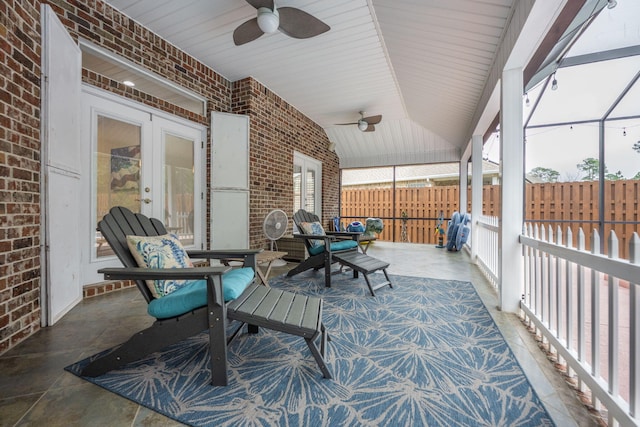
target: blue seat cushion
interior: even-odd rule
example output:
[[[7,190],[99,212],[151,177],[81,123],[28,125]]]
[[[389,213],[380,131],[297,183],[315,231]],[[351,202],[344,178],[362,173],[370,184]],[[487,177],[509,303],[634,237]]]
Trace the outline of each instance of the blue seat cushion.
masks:
[[[203,306],[207,305],[207,285],[206,280],[192,280],[186,285],[163,297],[152,300],[148,306],[148,313],[152,316],[158,319],[163,319],[178,316]],[[225,302],[235,299],[241,294],[252,281],[254,277],[254,273],[253,269],[249,267],[230,270],[222,276],[223,292]]]
[[[354,248],[358,246],[357,242],[353,240],[342,240],[340,241],[334,242],[330,244],[330,248],[332,252],[337,251],[345,250]],[[310,255],[316,255],[324,252],[324,245],[320,245],[311,248],[308,250]]]

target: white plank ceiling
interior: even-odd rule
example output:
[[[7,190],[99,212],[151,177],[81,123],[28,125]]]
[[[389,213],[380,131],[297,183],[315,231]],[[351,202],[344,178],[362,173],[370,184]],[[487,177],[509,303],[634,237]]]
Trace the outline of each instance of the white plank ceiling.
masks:
[[[233,45],[232,34],[236,26],[256,16],[256,10],[243,0],[106,0],[113,6],[203,62],[231,81],[252,76],[324,128],[330,140],[335,143],[342,167],[358,167],[458,160],[470,137],[469,130],[516,0],[279,0],[276,6],[292,6],[310,13],[330,25],[331,31],[310,39],[296,40],[276,31],[242,46]],[[383,119],[374,132],[362,133],[355,126],[334,126],[338,123],[358,121],[360,110],[370,115],[383,114]]]

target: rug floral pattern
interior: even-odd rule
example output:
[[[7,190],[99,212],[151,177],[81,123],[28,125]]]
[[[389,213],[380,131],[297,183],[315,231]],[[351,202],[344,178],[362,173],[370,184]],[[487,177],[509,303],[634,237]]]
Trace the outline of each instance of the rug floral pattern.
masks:
[[[229,347],[229,387],[211,387],[209,381],[207,334],[203,333],[123,369],[89,380],[105,388],[186,424],[205,426],[458,426],[482,425],[503,426],[544,426],[553,424],[472,285],[467,282],[393,276],[394,289],[382,288],[371,298],[362,279],[352,279],[350,275],[333,276],[333,288],[323,288],[321,274],[310,272],[293,277],[272,279],[272,286],[307,294],[320,294],[325,302],[324,320],[331,337],[328,347],[327,361],[334,378],[325,380],[302,338],[262,329],[259,334],[239,336]],[[84,361],[67,368],[77,375]]]

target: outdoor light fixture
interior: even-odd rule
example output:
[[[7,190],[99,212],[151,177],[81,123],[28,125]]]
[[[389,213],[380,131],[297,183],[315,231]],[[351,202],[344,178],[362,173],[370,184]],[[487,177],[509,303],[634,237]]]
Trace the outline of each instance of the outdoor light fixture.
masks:
[[[617,5],[617,1],[615,0],[608,0],[607,8],[610,9],[612,9],[616,7]]]
[[[623,136],[626,136],[627,135],[626,130],[626,128],[623,128]]]
[[[275,8],[273,11],[266,7],[262,7],[258,9],[257,23],[260,29],[265,33],[272,33],[276,31],[279,26],[279,14]]]
[[[369,123],[362,119],[358,121],[358,129],[363,132],[368,128],[369,124]]]
[[[129,87],[134,87],[135,85],[136,84],[129,80],[125,80],[124,79],[123,84]]]
[[[528,95],[528,93],[525,93],[525,103],[526,107],[529,107],[530,105],[530,101]]]
[[[554,72],[552,82],[551,89],[555,91],[556,89],[557,91],[558,85],[556,78]]]

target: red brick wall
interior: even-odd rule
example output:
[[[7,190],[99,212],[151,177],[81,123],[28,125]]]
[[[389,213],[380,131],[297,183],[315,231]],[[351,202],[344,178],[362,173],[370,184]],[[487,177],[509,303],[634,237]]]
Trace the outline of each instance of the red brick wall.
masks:
[[[269,242],[264,235],[262,225],[265,217],[272,209],[283,209],[291,219],[293,213],[293,152],[297,151],[322,162],[322,195],[323,225],[330,226],[332,216],[338,216],[339,176],[338,156],[328,150],[329,140],[322,128],[254,79],[248,78],[233,83],[232,112],[250,115],[250,197],[251,201],[250,224],[250,239],[252,247],[268,247]],[[290,221],[288,234],[291,234],[292,222]]]
[[[338,212],[338,158],[327,150],[328,140],[321,128],[263,86],[250,79],[233,84],[203,64],[103,3],[95,0],[54,0],[49,3],[74,39],[82,37],[207,98],[209,111],[217,111],[245,113],[251,115],[251,242],[254,247],[267,246],[261,230],[262,219],[270,209],[279,208],[292,212],[292,154],[294,149],[323,162],[323,216],[326,221]],[[39,329],[40,315],[40,162],[40,12],[40,0],[4,0],[0,5],[0,355]],[[209,117],[192,113],[83,69],[83,81],[128,98],[208,126]]]
[[[0,4],[0,354],[39,329],[40,311],[40,197],[39,193],[40,173],[40,120],[40,43],[39,4],[35,1],[10,1]]]

